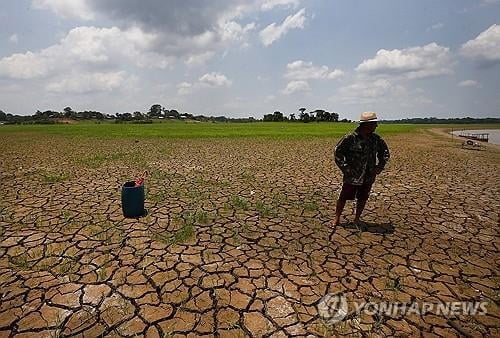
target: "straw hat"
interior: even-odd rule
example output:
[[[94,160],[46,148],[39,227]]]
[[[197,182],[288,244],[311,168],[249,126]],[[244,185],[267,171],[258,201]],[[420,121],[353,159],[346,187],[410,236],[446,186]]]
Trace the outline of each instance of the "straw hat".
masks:
[[[372,122],[377,122],[377,116],[375,112],[363,112],[360,117],[359,123]]]

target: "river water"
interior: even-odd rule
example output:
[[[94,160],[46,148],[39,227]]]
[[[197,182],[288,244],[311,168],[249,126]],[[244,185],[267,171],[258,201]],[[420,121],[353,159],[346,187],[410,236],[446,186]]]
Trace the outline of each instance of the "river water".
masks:
[[[489,135],[489,143],[500,145],[500,129],[491,129],[489,130],[457,130],[453,131],[453,134],[457,136],[461,134],[462,133],[471,133],[475,134],[482,133],[488,133]]]

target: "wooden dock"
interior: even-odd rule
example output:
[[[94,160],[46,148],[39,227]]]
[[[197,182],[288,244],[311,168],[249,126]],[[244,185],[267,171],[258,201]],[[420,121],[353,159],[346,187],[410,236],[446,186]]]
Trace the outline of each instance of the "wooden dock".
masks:
[[[474,133],[462,132],[459,134],[459,138],[460,137],[477,141],[486,142],[488,142],[489,136],[489,134],[487,133]]]

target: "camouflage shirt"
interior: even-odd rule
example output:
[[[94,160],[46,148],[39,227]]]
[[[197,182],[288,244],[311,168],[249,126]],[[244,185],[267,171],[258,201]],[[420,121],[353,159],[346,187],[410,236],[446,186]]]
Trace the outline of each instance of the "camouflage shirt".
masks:
[[[365,183],[374,183],[376,175],[375,169],[379,168],[383,170],[390,156],[389,150],[384,140],[378,135],[374,133],[364,136],[360,135],[357,128],[355,131],[344,136],[335,147],[335,162],[343,174],[343,182],[355,185],[361,185]]]

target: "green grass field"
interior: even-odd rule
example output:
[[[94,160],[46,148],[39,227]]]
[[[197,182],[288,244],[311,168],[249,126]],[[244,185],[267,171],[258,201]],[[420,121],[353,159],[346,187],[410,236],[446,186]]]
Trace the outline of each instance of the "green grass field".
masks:
[[[176,121],[163,122],[165,123],[143,124],[84,123],[49,125],[12,125],[0,126],[0,133],[43,134],[49,134],[74,137],[93,138],[164,138],[181,139],[204,138],[230,138],[253,137],[283,139],[294,139],[324,137],[339,137],[356,128],[357,124],[351,123],[281,123],[269,122],[247,123],[195,123]],[[404,124],[381,124],[377,130],[380,135],[390,135],[409,132],[431,128],[479,128],[483,129],[494,128],[500,128],[500,125],[426,125]]]

